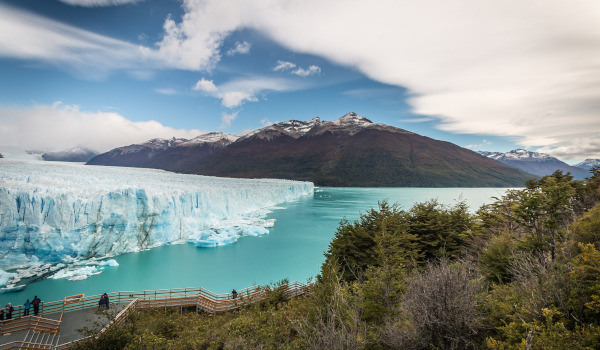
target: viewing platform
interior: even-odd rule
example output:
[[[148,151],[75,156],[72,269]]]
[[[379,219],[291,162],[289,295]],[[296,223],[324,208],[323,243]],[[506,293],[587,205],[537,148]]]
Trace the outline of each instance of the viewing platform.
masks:
[[[158,290],[108,292],[109,302],[109,311],[116,313],[116,317],[106,317],[111,314],[104,308],[99,308],[99,301],[102,295],[85,296],[82,294],[70,296],[61,301],[41,302],[39,316],[33,316],[33,308],[30,316],[24,316],[23,305],[14,306],[15,310],[11,320],[0,321],[0,350],[17,349],[26,349],[30,350],[45,349],[55,350],[71,348],[77,343],[87,338],[77,330],[84,328],[92,329],[97,323],[104,326],[100,333],[104,332],[111,326],[123,323],[132,311],[139,308],[180,308],[182,313],[184,308],[195,308],[196,312],[207,312],[213,314],[234,310],[246,305],[261,301],[267,298],[269,288],[258,285],[239,290],[235,297],[230,293],[218,294],[201,287]],[[289,298],[308,293],[308,286],[298,282],[290,282],[276,287],[282,288]]]

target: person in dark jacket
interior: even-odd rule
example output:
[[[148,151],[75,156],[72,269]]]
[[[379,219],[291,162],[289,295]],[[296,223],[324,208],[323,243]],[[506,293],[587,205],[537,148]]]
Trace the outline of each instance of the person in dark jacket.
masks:
[[[11,303],[7,303],[5,307],[6,319],[12,319],[12,314],[14,310],[14,308]]]
[[[41,303],[41,299],[36,295],[33,300],[32,303],[34,310],[34,314],[36,317],[39,313],[39,308]]]

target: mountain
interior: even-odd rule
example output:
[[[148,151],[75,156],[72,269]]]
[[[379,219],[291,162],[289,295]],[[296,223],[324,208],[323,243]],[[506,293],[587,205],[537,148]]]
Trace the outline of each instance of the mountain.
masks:
[[[571,166],[560,160],[544,153],[532,152],[522,149],[516,149],[506,153],[498,152],[490,152],[480,151],[479,154],[498,161],[502,163],[535,175],[540,176],[550,175],[557,170],[561,170],[564,172],[570,172],[575,179],[583,179],[589,176],[589,172],[577,167]]]
[[[150,140],[142,144],[135,144],[114,149],[108,152],[99,155],[91,159],[87,164],[92,165],[103,165],[137,167],[143,167],[163,169],[171,171],[183,171],[189,167],[189,164],[195,164],[207,156],[225,147],[238,139],[239,137],[218,132],[212,133],[204,134],[190,140],[181,138],[173,138],[169,140],[159,138]]]
[[[589,171],[590,170],[594,167],[600,167],[600,159],[589,159],[589,158],[573,166],[584,169]]]
[[[405,130],[382,124],[376,124],[354,112],[333,121],[321,121],[318,117],[306,122],[294,120],[272,125],[246,135],[223,149],[208,156],[196,164],[190,163],[185,172],[207,175],[246,178],[281,178],[311,181],[320,186],[405,187],[433,187],[522,186],[531,175],[509,167],[451,143],[435,140]]]
[[[47,152],[42,154],[42,159],[49,161],[55,161],[78,162],[86,162],[95,157],[98,153],[88,149],[78,147],[70,150],[58,152]]]

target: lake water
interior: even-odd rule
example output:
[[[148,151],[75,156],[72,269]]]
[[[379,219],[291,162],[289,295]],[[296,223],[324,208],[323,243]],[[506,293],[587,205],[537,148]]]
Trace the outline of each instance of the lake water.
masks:
[[[263,285],[286,278],[303,282],[318,274],[329,244],[342,218],[354,221],[369,208],[377,207],[379,201],[386,199],[391,203],[399,203],[403,209],[408,209],[415,203],[435,198],[442,204],[455,204],[460,197],[464,198],[472,211],[504,194],[507,189],[499,188],[316,188],[314,196],[302,198],[274,209],[268,218],[276,219],[275,225],[266,236],[254,237],[243,237],[235,244],[213,248],[197,248],[191,244],[182,244],[162,246],[145,251],[120,255],[115,258],[119,266],[105,268],[102,273],[80,281],[69,281],[65,279],[46,279],[29,285],[22,291],[0,294],[0,305],[10,302],[20,304],[36,295],[47,301],[61,300],[66,296],[82,293],[93,295],[106,292],[177,288],[202,286],[217,293],[229,292],[233,288],[240,289],[257,284]]]

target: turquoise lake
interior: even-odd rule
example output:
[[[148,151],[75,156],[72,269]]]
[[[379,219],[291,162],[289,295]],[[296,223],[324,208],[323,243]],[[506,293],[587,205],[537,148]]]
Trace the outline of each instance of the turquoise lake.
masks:
[[[329,244],[340,222],[344,217],[350,221],[358,219],[360,215],[370,208],[377,207],[379,201],[386,199],[391,203],[399,203],[403,209],[408,209],[415,203],[435,198],[442,204],[454,204],[462,197],[473,211],[505,193],[505,188],[316,188],[314,196],[283,204],[273,210],[267,217],[276,219],[275,226],[269,229],[270,233],[260,237],[243,237],[235,244],[213,248],[197,248],[191,244],[180,244],[163,246],[140,252],[126,254],[115,257],[120,266],[105,268],[102,273],[79,281],[69,281],[65,279],[47,279],[30,284],[22,291],[0,294],[0,305],[10,302],[20,304],[36,295],[47,301],[61,300],[66,296],[82,293],[94,295],[106,292],[194,287],[201,286],[218,293],[230,292],[232,288],[240,289],[257,284],[263,285],[285,279],[304,282],[318,274]]]

